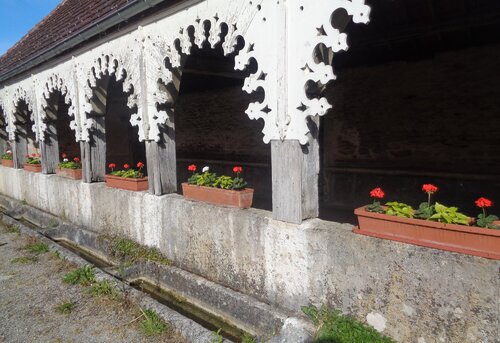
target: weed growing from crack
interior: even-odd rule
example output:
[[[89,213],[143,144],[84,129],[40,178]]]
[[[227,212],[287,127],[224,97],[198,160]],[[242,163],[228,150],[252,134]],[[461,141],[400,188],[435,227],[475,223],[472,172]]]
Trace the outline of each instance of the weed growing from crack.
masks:
[[[220,327],[217,331],[213,331],[212,333],[213,337],[211,343],[223,343],[223,337],[220,332],[222,332],[221,331]]]
[[[254,337],[247,333],[246,332],[242,338],[242,343],[256,343],[256,341]]]
[[[75,306],[75,303],[71,301],[65,301],[55,307],[56,311],[62,314],[68,314],[72,312]]]
[[[14,264],[17,263],[21,264],[25,264],[34,263],[38,261],[38,258],[34,256],[22,256],[15,258],[13,260],[9,261]]]
[[[118,295],[118,291],[116,287],[113,285],[107,280],[105,280],[94,283],[89,290],[89,292],[92,296],[97,297],[107,297],[111,299],[115,299]]]
[[[63,258],[60,253],[59,251],[55,250],[51,252],[50,257],[52,259],[60,260],[63,259]]]
[[[351,343],[395,343],[392,339],[381,334],[374,329],[363,324],[351,317],[342,315],[341,311],[335,310],[331,310],[324,306],[319,309],[313,306],[303,306],[302,310],[313,322],[318,328],[314,340],[315,343],[326,342]]]
[[[110,254],[114,257],[126,262],[126,264],[132,264],[135,262],[143,260],[148,261],[159,263],[159,264],[170,265],[170,261],[161,254],[157,249],[153,247],[149,247],[141,245],[134,241],[126,238],[114,238],[111,242],[109,250]]]
[[[87,286],[95,282],[95,267],[90,265],[86,265],[74,270],[69,272],[64,276],[63,281],[67,283],[74,284],[79,284],[85,286]]]
[[[143,318],[140,323],[141,330],[146,336],[150,336],[159,335],[164,333],[168,330],[168,326],[154,310],[149,309],[143,310],[141,309],[142,314]]]

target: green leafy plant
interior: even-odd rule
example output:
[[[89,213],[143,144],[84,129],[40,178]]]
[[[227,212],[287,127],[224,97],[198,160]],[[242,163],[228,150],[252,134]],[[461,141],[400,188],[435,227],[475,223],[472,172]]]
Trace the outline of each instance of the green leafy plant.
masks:
[[[76,304],[74,302],[70,301],[65,301],[55,307],[56,311],[62,314],[68,314],[72,312]]]
[[[2,154],[2,159],[7,160],[11,160],[13,159],[13,155],[11,150],[7,150],[6,152]]]
[[[168,330],[168,326],[154,310],[149,309],[143,310],[141,308],[142,316],[143,314],[143,319],[140,323],[141,330],[146,336],[150,336],[159,335],[167,331]]]
[[[130,164],[124,164],[123,166],[124,170],[113,170],[116,168],[116,164],[112,163],[108,164],[108,168],[111,169],[110,175],[126,178],[143,178],[144,176],[143,169],[145,165],[141,162],[137,162],[137,170],[130,168]]]
[[[438,191],[438,187],[432,184],[424,184],[422,187],[422,191],[424,191],[428,196],[428,201],[420,204],[419,209],[415,211],[415,217],[421,219],[429,219],[434,213],[435,215],[435,206],[431,204],[431,196]]]
[[[224,176],[221,176],[217,177],[214,183],[214,187],[220,188],[223,189],[232,189],[234,181],[233,180],[231,177],[222,175]]]
[[[41,155],[37,153],[32,153],[34,154],[26,155],[27,161],[24,163],[33,165],[40,164],[41,164]]]
[[[18,235],[19,231],[19,228],[15,227],[16,226],[11,226],[6,229],[7,233],[17,233]]]
[[[59,168],[70,169],[81,169],[81,162],[79,157],[74,157],[73,160],[69,160],[66,153],[63,153],[62,156],[63,160],[60,164],[59,162]]]
[[[369,326],[363,324],[351,317],[342,315],[340,311],[336,310],[331,310],[324,306],[318,309],[314,306],[302,307],[302,311],[308,316],[317,327],[317,331],[314,338],[315,343],[396,343],[391,338],[384,336]]]
[[[437,202],[436,201],[435,208],[436,213],[429,218],[429,220],[443,223],[454,224],[469,225],[470,219],[469,217],[459,212],[457,207],[448,207]]]
[[[74,270],[69,272],[64,276],[63,281],[67,283],[74,284],[79,284],[85,286],[87,286],[95,282],[95,267],[90,265],[86,265]]]
[[[414,209],[409,205],[403,203],[395,202],[390,202],[386,203],[386,211],[385,213],[389,215],[408,218],[413,218],[414,214]]]
[[[212,333],[213,337],[211,343],[223,343],[223,336],[221,335],[221,331],[220,327],[217,331],[213,331]]]
[[[226,175],[218,176],[214,173],[210,172],[209,167],[205,166],[202,170],[202,173],[196,173],[197,169],[196,165],[193,164],[188,166],[188,171],[192,172],[192,175],[188,179],[188,184],[200,186],[220,188],[222,189],[241,190],[246,188],[247,183],[241,176],[243,169],[241,166],[237,166],[233,167],[233,171],[236,175],[234,178]]]

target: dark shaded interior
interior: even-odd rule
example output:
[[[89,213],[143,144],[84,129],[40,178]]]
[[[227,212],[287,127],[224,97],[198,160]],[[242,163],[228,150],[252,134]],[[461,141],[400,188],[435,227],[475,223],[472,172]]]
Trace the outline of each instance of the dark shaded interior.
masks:
[[[255,71],[256,65],[251,65],[249,70],[242,72],[234,70],[234,54],[225,57],[221,48],[213,49],[207,47],[203,49],[193,49],[192,54],[188,56],[183,70],[179,93],[174,109],[175,117],[178,178],[178,189],[180,190],[180,183],[186,181],[189,176],[187,166],[194,163],[200,168],[208,166],[219,175],[233,175],[232,168],[237,165],[243,167],[243,175],[250,187],[255,188],[254,207],[271,210],[271,197],[270,146],[263,143],[261,131],[264,123],[250,120],[245,113],[248,103],[259,100],[260,94],[250,96],[242,91],[243,80],[251,71]]]
[[[33,128],[34,121],[32,119],[32,113],[25,100],[20,99],[17,105],[14,116],[14,124],[16,127],[16,140],[17,150],[16,149],[18,165],[21,169],[25,162],[28,154],[40,153],[39,149],[39,145],[36,141],[36,137]]]
[[[334,220],[356,222],[351,209],[370,202],[368,192],[375,187],[382,187],[386,192],[386,201],[401,201],[416,206],[426,198],[421,189],[423,183],[433,183],[441,187],[434,200],[450,205],[457,206],[467,214],[475,216],[478,212],[473,203],[481,195],[495,200],[500,198],[500,158],[498,151],[500,144],[500,90],[497,85],[500,73],[500,2],[496,1],[413,0],[384,2],[366,1],[372,8],[370,25],[349,24],[346,28],[350,50],[335,55],[333,65],[338,78],[326,91],[334,109],[321,120],[321,218]]]

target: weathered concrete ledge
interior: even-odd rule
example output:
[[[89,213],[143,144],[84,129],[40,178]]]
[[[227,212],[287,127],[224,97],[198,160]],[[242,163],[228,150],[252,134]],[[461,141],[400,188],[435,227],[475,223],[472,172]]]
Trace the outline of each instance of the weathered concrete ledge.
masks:
[[[365,320],[401,342],[498,342],[499,333],[500,277],[500,262],[477,257],[463,255],[351,234],[352,226],[313,219],[297,226],[272,220],[269,212],[257,210],[238,210],[185,201],[180,195],[156,196],[107,188],[104,184],[87,184],[50,175],[37,174],[0,167],[0,193],[55,215],[62,219],[97,233],[124,234],[144,244],[156,246],[179,267],[231,288],[255,297],[267,303],[299,314],[301,305],[325,303]],[[8,206],[8,199],[2,198],[3,206]]]

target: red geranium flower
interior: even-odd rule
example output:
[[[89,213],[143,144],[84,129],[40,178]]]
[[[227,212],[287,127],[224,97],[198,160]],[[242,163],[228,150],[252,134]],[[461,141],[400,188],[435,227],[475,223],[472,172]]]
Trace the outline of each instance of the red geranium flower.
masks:
[[[491,207],[493,206],[493,202],[487,198],[481,197],[475,201],[476,206],[480,208],[486,208]]]
[[[423,191],[429,194],[429,193],[432,194],[438,191],[438,187],[434,185],[430,184],[424,184],[422,188]]]
[[[107,166],[111,169],[112,169],[116,168],[116,164],[115,163],[111,163]]]
[[[188,166],[188,171],[195,172],[197,170],[197,166],[193,164]]]
[[[143,168],[144,167],[144,163],[140,162],[137,163],[137,168]]]
[[[74,157],[73,161],[77,163],[80,162],[80,158],[76,157]]]
[[[381,188],[379,187],[377,188],[376,188],[371,191],[370,192],[370,196],[373,198],[380,199],[384,198],[385,194]]]
[[[62,158],[67,158],[67,154],[66,153],[62,153]]]
[[[130,167],[130,165],[129,164],[125,164],[123,165],[124,169],[129,169]]]
[[[236,173],[241,173],[243,169],[242,168],[241,166],[236,166],[233,168],[233,172]]]

